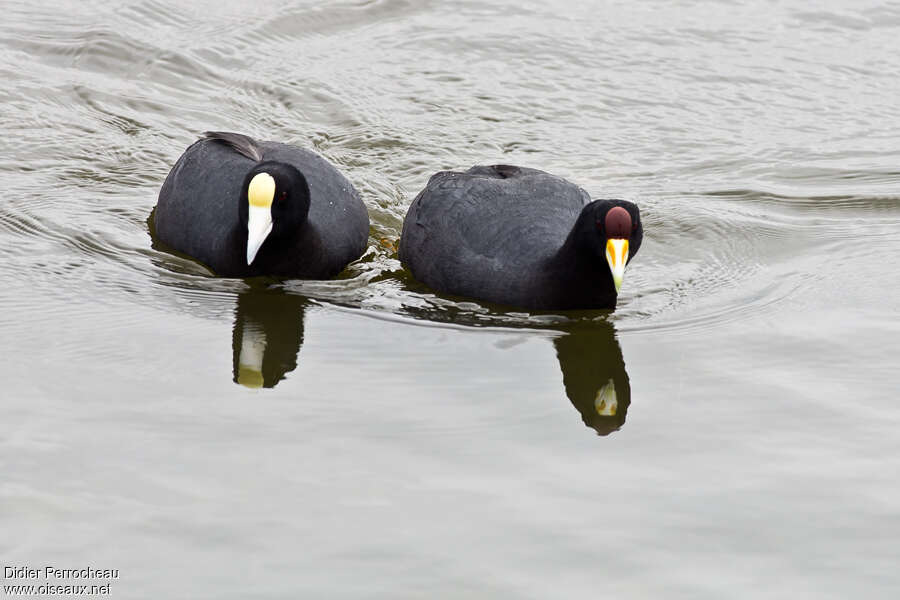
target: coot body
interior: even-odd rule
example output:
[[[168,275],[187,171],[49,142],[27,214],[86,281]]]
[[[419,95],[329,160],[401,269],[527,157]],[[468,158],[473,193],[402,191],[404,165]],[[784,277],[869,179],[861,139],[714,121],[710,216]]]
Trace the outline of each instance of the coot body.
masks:
[[[156,238],[173,249],[203,262],[219,276],[244,277],[263,275],[314,279],[331,277],[361,255],[367,246],[369,223],[367,211],[356,189],[335,167],[315,152],[283,143],[256,140],[240,134],[208,131],[204,137],[190,146],[178,160],[161,187],[153,219]]]
[[[412,203],[404,221],[399,251],[401,260],[416,278],[437,291],[521,308],[552,310],[614,308],[625,265],[638,251],[643,235],[638,206],[625,200],[591,200],[583,188],[540,170],[504,165],[474,167],[465,172],[444,171],[433,175]]]

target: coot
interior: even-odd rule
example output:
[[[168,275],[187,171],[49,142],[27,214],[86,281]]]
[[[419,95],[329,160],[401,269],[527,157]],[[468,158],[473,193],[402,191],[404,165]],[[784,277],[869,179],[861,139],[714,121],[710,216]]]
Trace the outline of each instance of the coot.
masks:
[[[333,165],[312,151],[277,142],[255,140],[245,135],[225,132],[208,132],[184,152],[167,177],[160,191],[153,220],[156,239],[173,249],[203,262],[219,276],[244,277],[264,275],[315,279],[332,277],[361,255],[367,246],[369,223],[367,211],[356,189]]]
[[[534,169],[503,165],[473,167],[465,172],[444,171],[433,175],[412,203],[404,221],[399,251],[401,261],[417,279],[438,291],[522,308],[551,310],[615,308],[625,266],[640,248],[643,233],[638,206],[625,200],[591,200],[584,190],[562,178]]]

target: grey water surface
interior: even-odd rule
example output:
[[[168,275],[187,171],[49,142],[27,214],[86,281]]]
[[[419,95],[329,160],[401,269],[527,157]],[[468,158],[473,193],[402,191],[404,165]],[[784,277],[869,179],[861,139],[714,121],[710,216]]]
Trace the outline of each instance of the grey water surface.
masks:
[[[3,2],[0,35],[0,546],[3,567],[118,568],[110,596],[124,598],[899,598],[900,538],[900,5],[886,1],[800,2],[705,1],[515,2],[292,1],[82,2]],[[646,232],[614,313],[531,314],[435,294],[410,278],[394,251],[407,205],[433,172],[496,162],[541,168],[579,183],[594,197],[622,197],[639,203]],[[361,192],[373,220],[368,251],[333,282],[213,279],[200,265],[158,250],[146,227],[160,184],[184,148],[205,130],[232,130],[312,148],[338,165]]]

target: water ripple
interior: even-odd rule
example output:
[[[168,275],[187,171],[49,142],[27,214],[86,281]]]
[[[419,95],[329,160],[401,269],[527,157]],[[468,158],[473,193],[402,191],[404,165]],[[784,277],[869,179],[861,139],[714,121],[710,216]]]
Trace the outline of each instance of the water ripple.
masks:
[[[468,17],[433,4],[350,2],[325,8],[302,3],[280,9],[256,5],[248,15],[225,8],[216,22],[200,23],[190,44],[173,44],[202,9],[148,1],[118,9],[113,27],[94,7],[83,13],[78,27],[47,11],[18,21],[0,39],[0,70],[10,75],[0,127],[17,141],[17,155],[0,157],[0,171],[17,195],[0,208],[0,274],[25,273],[34,286],[55,287],[54,294],[121,295],[164,310],[220,311],[246,284],[210,278],[202,265],[152,248],[145,222],[167,169],[198,132],[209,127],[234,128],[311,147],[339,165],[358,186],[373,218],[368,252],[333,282],[285,282],[286,288],[320,301],[371,313],[480,325],[528,325],[569,318],[563,315],[522,313],[441,296],[417,284],[398,262],[395,249],[407,204],[433,171],[487,162],[516,162],[552,171],[584,185],[594,196],[626,196],[642,205],[647,233],[644,248],[631,265],[615,320],[623,332],[710,326],[774,309],[785,299],[809,292],[819,280],[879,251],[894,240],[900,175],[893,163],[895,139],[872,122],[897,113],[894,99],[866,78],[871,67],[849,55],[833,58],[817,72],[837,76],[828,98],[815,98],[811,82],[801,77],[783,85],[794,61],[814,64],[814,56],[781,41],[771,49],[765,20],[749,12],[741,29],[714,10],[702,24],[672,28],[646,13],[645,29],[579,30],[579,14],[559,15],[541,6],[468,5]],[[793,12],[794,27],[884,27],[896,13]],[[766,121],[772,110],[794,117],[789,141]],[[873,244],[838,249],[833,241],[851,231],[864,231]],[[849,95],[863,99],[868,118],[846,112]],[[622,43],[641,39],[646,55],[623,55]],[[691,48],[701,61],[693,65],[677,61],[678,49]],[[646,72],[667,66],[655,89],[646,88]],[[762,66],[753,56],[770,49],[782,58]],[[438,12],[452,32],[432,26]],[[442,60],[452,52],[460,64]],[[844,115],[840,129],[829,126]]]

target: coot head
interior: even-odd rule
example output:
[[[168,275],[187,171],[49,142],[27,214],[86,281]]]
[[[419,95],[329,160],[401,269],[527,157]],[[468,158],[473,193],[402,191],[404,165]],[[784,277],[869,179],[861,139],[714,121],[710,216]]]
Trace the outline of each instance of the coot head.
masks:
[[[281,241],[288,240],[306,221],[310,204],[310,196],[308,184],[302,173],[291,165],[275,161],[265,161],[257,164],[249,171],[242,184],[239,209],[239,215],[242,231],[246,231],[246,255],[247,265],[253,264],[264,243],[270,255],[277,252]]]
[[[582,211],[578,225],[578,243],[582,250],[590,253],[599,260],[605,260],[609,266],[616,292],[620,290],[626,265],[637,252],[642,242],[643,231],[638,207],[633,203],[623,200],[596,200],[587,205]]]

